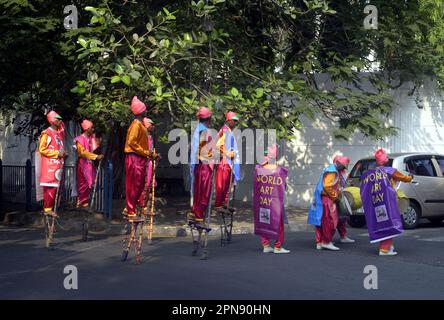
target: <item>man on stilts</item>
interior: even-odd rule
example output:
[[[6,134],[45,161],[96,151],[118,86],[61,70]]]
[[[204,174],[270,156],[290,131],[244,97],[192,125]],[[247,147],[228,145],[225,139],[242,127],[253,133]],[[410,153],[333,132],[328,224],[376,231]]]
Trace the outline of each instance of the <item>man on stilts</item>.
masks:
[[[145,185],[147,173],[147,168],[149,164],[149,158],[155,156],[149,149],[149,141],[145,126],[143,124],[143,119],[146,112],[146,105],[135,96],[132,100],[131,105],[131,109],[135,117],[128,130],[124,149],[125,155],[126,192],[126,207],[123,213],[125,215],[130,219],[137,217],[137,207],[139,204],[142,208],[143,205],[140,201]]]
[[[77,191],[78,193],[77,208],[89,208],[90,194],[97,173],[92,161],[104,159],[102,154],[98,155],[93,152],[94,145],[93,138],[94,129],[93,124],[91,121],[85,119],[81,124],[83,130],[82,134],[75,138],[76,148],[78,157],[77,164]]]
[[[57,190],[60,186],[60,184],[64,162],[63,160],[66,155],[64,148],[64,125],[61,116],[54,111],[50,111],[47,115],[47,121],[50,123],[50,127],[44,130],[41,135],[39,140],[38,149],[36,153],[36,169],[39,175],[35,178],[40,182],[39,185],[43,188],[44,214],[50,216],[56,217],[57,215],[55,211]],[[37,196],[37,200],[40,200],[40,196]],[[39,192],[39,188],[37,188],[37,192]]]
[[[207,107],[201,107],[198,111],[197,115],[199,123],[192,136],[191,152],[190,171],[192,206],[192,211],[189,216],[189,223],[193,239],[193,248],[192,255],[196,255],[198,250],[201,245],[202,232],[204,236],[202,247],[203,250],[201,259],[207,259],[207,236],[210,231],[211,207],[211,201],[214,171],[214,165],[212,162],[214,142],[209,131],[209,126],[211,122],[212,113]],[[198,232],[197,240],[195,240],[194,230]]]
[[[221,216],[221,246],[231,242],[231,233],[233,225],[233,220],[234,208],[231,202],[231,208],[229,208],[230,200],[229,198],[232,193],[233,186],[240,180],[240,165],[239,154],[235,137],[233,131],[239,120],[238,115],[234,112],[231,111],[226,113],[225,118],[225,123],[218,133],[216,146],[217,146],[220,156],[220,160],[217,169],[215,181],[215,191],[216,195],[215,202],[215,207]]]
[[[135,258],[136,264],[141,264],[141,253],[143,238],[143,227],[145,219],[138,215],[139,208],[143,216],[148,212],[143,210],[145,204],[143,195],[147,178],[148,166],[152,159],[156,159],[155,152],[150,151],[147,130],[143,123],[143,119],[147,108],[136,96],[132,98],[131,109],[135,118],[129,128],[127,133],[124,152],[125,152],[126,195],[126,207],[123,213],[130,224],[130,234],[125,236],[122,257],[122,261],[126,261],[131,246],[135,241]]]
[[[240,180],[240,164],[238,150],[236,141],[232,131],[237,124],[239,119],[236,113],[229,111],[226,115],[226,122],[220,130],[218,134],[218,139],[216,145],[219,149],[220,153],[220,161],[217,167],[215,186],[216,197],[215,202],[215,208],[218,209],[222,208],[227,205],[229,194],[230,181],[232,181],[232,175],[234,175],[234,181],[236,182]]]
[[[323,170],[316,187],[314,195],[314,199],[310,207],[308,215],[308,224],[316,225],[316,250],[324,249],[336,251],[340,249],[334,245],[332,241],[335,232],[338,225],[339,216],[338,211],[338,203],[340,200],[340,183],[342,175],[340,173],[347,169],[350,159],[341,155],[340,157],[335,157],[335,162],[331,164]],[[353,240],[349,239],[341,230],[341,242],[353,242]]]

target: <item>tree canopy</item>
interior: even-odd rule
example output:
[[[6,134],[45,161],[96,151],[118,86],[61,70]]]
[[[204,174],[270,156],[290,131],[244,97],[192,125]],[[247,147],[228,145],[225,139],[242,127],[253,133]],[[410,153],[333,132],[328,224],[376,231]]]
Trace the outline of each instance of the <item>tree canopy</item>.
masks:
[[[372,138],[378,139],[396,132],[395,128],[385,126],[383,117],[390,113],[393,104],[388,89],[406,81],[412,81],[419,86],[426,75],[434,77],[440,86],[444,88],[444,3],[440,0],[375,0],[370,2],[378,8],[378,30],[368,30],[363,27],[365,0],[255,0],[135,1],[79,0],[74,2],[79,11],[79,29],[65,30],[63,26],[63,2],[38,0],[1,0],[0,5],[0,62],[0,107],[3,114],[27,114],[27,118],[19,127],[18,133],[35,135],[44,123],[43,110],[55,108],[67,119],[79,120],[83,117],[91,118],[104,130],[123,133],[131,118],[128,106],[134,94],[149,104],[151,117],[170,128],[187,127],[199,106],[207,106],[215,110],[216,122],[221,123],[224,112],[235,109],[241,116],[241,126],[261,128],[276,128],[279,138],[292,139],[294,128],[299,128],[302,114],[313,119],[322,115],[338,123],[337,137],[347,139],[357,130]],[[331,79],[334,87],[320,90],[316,75],[325,72]],[[370,72],[372,64],[371,54],[380,66],[378,72]],[[371,93],[361,88],[367,81],[375,87]]]

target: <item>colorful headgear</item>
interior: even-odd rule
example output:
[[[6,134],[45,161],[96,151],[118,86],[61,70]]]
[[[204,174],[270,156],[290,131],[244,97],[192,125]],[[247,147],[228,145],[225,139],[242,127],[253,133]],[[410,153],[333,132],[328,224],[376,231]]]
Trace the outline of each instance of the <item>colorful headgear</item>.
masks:
[[[62,118],[58,113],[54,111],[50,111],[47,115],[47,121],[52,125],[54,124],[57,119],[62,120]]]
[[[265,151],[266,156],[264,158],[264,164],[270,162],[270,160],[276,160],[278,156],[278,148],[277,144],[272,144],[274,145],[269,146],[266,152]]]
[[[155,123],[149,118],[145,117],[144,116],[142,123],[143,121],[143,125],[146,127],[144,128],[148,128],[151,125]]]
[[[388,160],[388,157],[386,153],[383,148],[380,148],[380,149],[376,151],[374,155],[376,160],[376,164],[379,166],[385,165]]]
[[[350,159],[349,158],[345,156],[338,155],[334,157],[333,160],[334,163],[338,163],[345,166],[349,164],[350,163]]]
[[[90,121],[86,119],[82,121],[81,126],[84,131],[85,131],[93,127],[93,123]]]
[[[197,117],[200,119],[206,119],[211,117],[212,115],[212,113],[208,108],[204,107],[200,107],[197,113]]]
[[[239,121],[239,119],[236,113],[232,111],[230,111],[226,113],[226,121],[232,120]]]
[[[146,105],[137,98],[137,96],[134,96],[131,103],[131,109],[134,115],[136,116],[146,111]]]

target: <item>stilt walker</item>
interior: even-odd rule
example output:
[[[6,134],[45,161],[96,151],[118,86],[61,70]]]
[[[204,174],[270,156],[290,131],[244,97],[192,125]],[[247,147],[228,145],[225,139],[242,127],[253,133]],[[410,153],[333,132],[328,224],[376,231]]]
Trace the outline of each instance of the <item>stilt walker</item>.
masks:
[[[126,261],[131,246],[135,241],[135,254],[136,264],[141,264],[141,253],[143,237],[143,227],[145,222],[145,218],[137,213],[143,211],[143,205],[140,201],[145,185],[149,159],[152,155],[149,150],[148,137],[147,133],[142,121],[146,110],[146,105],[135,97],[131,101],[131,109],[135,117],[128,130],[126,140],[124,152],[125,152],[126,193],[126,209],[123,213],[126,220],[127,218],[127,228],[130,224],[130,234],[125,236],[124,241],[124,246],[122,254],[122,261]]]
[[[97,180],[97,172],[93,164],[94,159],[100,161],[104,158],[102,154],[98,155],[93,153],[93,139],[94,127],[92,122],[86,119],[82,121],[81,126],[83,130],[83,133],[74,139],[77,156],[76,170],[77,178],[77,188],[78,198],[76,207],[84,210],[84,218],[82,235],[82,239],[86,242],[88,231],[88,222],[91,212],[90,201],[90,197],[94,197],[94,194],[90,195],[93,188],[95,193],[95,183]]]
[[[193,247],[192,256],[197,255],[198,250],[202,245],[202,254],[201,259],[206,259],[208,255],[207,245],[208,241],[207,236],[211,230],[210,226],[211,210],[211,202],[214,174],[214,164],[212,163],[213,151],[215,145],[209,132],[208,127],[210,125],[212,114],[210,110],[202,106],[197,113],[199,123],[193,134],[192,138],[190,168],[191,191],[192,201],[192,211],[189,216],[189,224],[191,231],[193,242]]]
[[[44,204],[44,208],[43,212],[45,217],[45,246],[50,249],[53,239],[55,224],[55,219],[58,217],[57,212],[57,205],[62,176],[64,161],[66,154],[64,148],[64,125],[60,116],[54,111],[50,111],[47,115],[47,119],[51,126],[44,130],[40,137],[38,147],[35,158],[36,178],[36,182],[39,181],[39,185],[36,188],[36,197],[37,201],[43,200]]]
[[[220,161],[217,167],[215,186],[216,198],[215,203],[215,207],[221,218],[221,245],[223,246],[230,243],[233,224],[233,215],[235,211],[233,207],[230,207],[230,201],[234,194],[233,191],[233,187],[240,179],[240,165],[239,154],[236,141],[232,131],[238,123],[239,119],[235,112],[230,111],[226,113],[226,122],[220,130],[218,134],[217,145],[220,155]]]

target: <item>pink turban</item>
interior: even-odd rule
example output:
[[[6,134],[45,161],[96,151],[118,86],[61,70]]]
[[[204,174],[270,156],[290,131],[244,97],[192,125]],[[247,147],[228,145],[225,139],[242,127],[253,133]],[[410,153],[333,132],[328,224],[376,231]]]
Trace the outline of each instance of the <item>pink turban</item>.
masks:
[[[376,164],[379,166],[381,166],[385,165],[388,161],[389,160],[388,157],[383,148],[380,148],[380,149],[376,151],[374,155],[376,160]]]
[[[269,161],[272,160],[276,160],[278,156],[278,147],[276,144],[272,144],[274,145],[269,146],[267,151],[266,154],[267,154],[265,158],[264,156],[264,160],[263,164],[271,162]]]
[[[54,111],[50,111],[47,115],[47,120],[52,126],[56,121],[57,119],[61,120],[62,119],[60,115],[56,112]]]
[[[146,111],[146,105],[137,98],[137,96],[134,96],[131,103],[131,109],[134,115],[136,115],[136,116]]]
[[[212,113],[208,108],[204,107],[200,107],[197,113],[197,117],[200,119],[206,119],[211,117],[212,115]]]
[[[239,119],[236,113],[231,111],[229,112],[227,112],[226,115],[226,121],[233,120],[238,121]]]
[[[90,121],[86,119],[82,121],[81,126],[84,131],[85,131],[93,127],[93,123]]]
[[[349,158],[345,156],[340,156],[338,155],[334,157],[333,160],[334,163],[338,162],[340,164],[345,166],[349,164],[350,163],[350,159]]]
[[[149,118],[145,117],[143,119],[143,125],[146,127],[144,128],[148,128],[151,125],[155,123]]]

